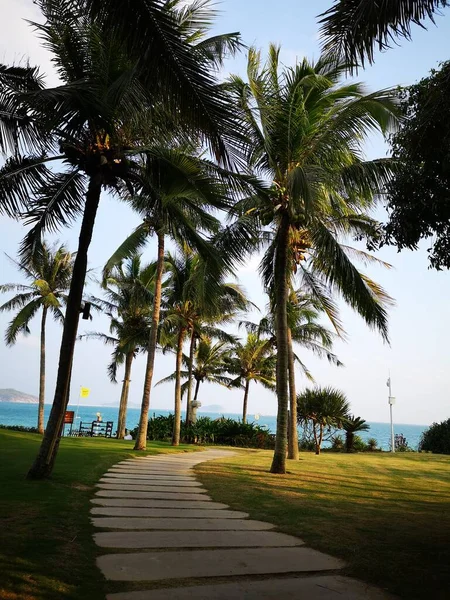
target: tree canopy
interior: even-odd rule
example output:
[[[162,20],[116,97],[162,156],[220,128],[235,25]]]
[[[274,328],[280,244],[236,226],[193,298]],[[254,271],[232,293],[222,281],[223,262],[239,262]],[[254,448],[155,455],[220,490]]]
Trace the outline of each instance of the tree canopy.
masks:
[[[416,249],[420,240],[433,236],[428,252],[431,266],[437,269],[450,267],[450,107],[448,100],[450,89],[450,62],[445,62],[440,69],[431,71],[429,76],[400,92],[402,110],[405,117],[399,130],[391,138],[392,154],[401,166],[387,187],[387,208],[389,212],[389,220],[385,228],[384,241],[397,246],[400,250],[405,248]]]

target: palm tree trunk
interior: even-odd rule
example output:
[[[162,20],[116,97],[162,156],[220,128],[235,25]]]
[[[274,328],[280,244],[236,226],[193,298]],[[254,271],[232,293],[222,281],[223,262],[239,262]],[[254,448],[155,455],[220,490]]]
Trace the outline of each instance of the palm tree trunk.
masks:
[[[190,341],[189,364],[188,367],[188,381],[187,396],[186,419],[186,425],[189,425],[191,417],[191,412],[192,390],[192,378],[193,366],[195,347],[195,328],[193,327],[192,329]]]
[[[149,337],[146,371],[145,378],[138,433],[134,448],[136,450],[145,450],[147,441],[148,415],[150,403],[150,397],[151,387],[154,369],[154,364],[156,352],[158,330],[160,315],[162,280],[164,269],[164,234],[158,231],[158,244],[157,267],[156,273],[152,320]]]
[[[134,356],[134,352],[132,351],[126,355],[125,364],[125,370],[123,383],[121,396],[120,401],[118,418],[117,439],[124,439],[125,435],[126,417],[128,398],[129,393],[130,379],[132,364]]]
[[[243,404],[243,415],[242,422],[245,424],[247,420],[247,411],[248,399],[250,380],[248,379],[247,378],[245,386],[245,390]]]
[[[346,433],[346,452],[350,453],[352,451],[354,442],[354,433],[349,431],[348,431]]]
[[[289,421],[288,450],[288,459],[297,460],[299,459],[298,439],[297,416],[297,404],[295,378],[295,366],[291,330],[292,329],[288,328],[288,362],[289,384],[289,396],[290,400]]]
[[[276,324],[277,352],[276,386],[278,403],[277,424],[275,448],[271,469],[272,473],[282,474],[286,473],[286,462],[288,414],[289,397],[288,392],[288,352],[287,319],[288,285],[287,277],[288,267],[289,222],[287,214],[283,214],[281,220],[278,233],[278,242],[276,250],[275,265]]]
[[[321,446],[323,438],[323,426],[321,423],[319,426],[319,430],[320,432],[318,441],[316,443],[316,455],[320,455],[321,450]]]
[[[44,415],[45,393],[45,365],[46,355],[45,357],[46,349],[46,320],[48,308],[44,305],[42,314],[41,325],[40,352],[40,377],[39,394],[38,417],[38,433],[44,434]]]
[[[196,384],[195,392],[194,397],[194,401],[198,401],[197,400],[200,384],[200,379],[197,379]]]
[[[68,400],[67,394],[70,381],[70,373],[77,333],[82,296],[87,268],[87,258],[100,198],[102,181],[101,174],[91,176],[87,193],[77,252],[74,265],[64,322],[60,352],[55,394],[50,415],[42,442],[36,458],[26,477],[33,479],[41,479],[47,477],[51,474],[59,447],[62,427]]]
[[[178,446],[180,442],[181,420],[181,373],[183,353],[183,343],[185,332],[184,328],[180,326],[177,345],[176,364],[175,396],[174,415],[174,425],[172,441],[172,446]]]

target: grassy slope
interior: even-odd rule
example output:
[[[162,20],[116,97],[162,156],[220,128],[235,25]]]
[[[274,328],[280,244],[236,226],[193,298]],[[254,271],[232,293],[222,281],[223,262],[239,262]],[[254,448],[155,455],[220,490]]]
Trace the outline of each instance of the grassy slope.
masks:
[[[0,430],[0,599],[5,600],[101,599],[105,597],[105,586],[100,573],[95,566],[96,548],[93,544],[89,513],[94,484],[110,465],[137,454],[132,451],[133,442],[88,438],[63,438],[53,477],[50,481],[31,482],[23,479],[39,447],[40,436],[36,435]],[[161,443],[149,443],[147,455],[174,450],[168,445]],[[187,447],[180,446],[178,450],[183,451]]]
[[[427,598],[440,599],[449,598],[450,580],[450,457],[416,454],[376,454],[352,455],[327,453],[320,456],[304,453],[297,463],[289,461],[290,474],[283,476],[268,474],[272,453],[260,451],[250,451],[231,458],[200,465],[195,469],[214,499],[249,513],[251,517],[275,523],[280,530],[303,538],[308,545],[349,561],[347,573],[378,585],[409,600]]]

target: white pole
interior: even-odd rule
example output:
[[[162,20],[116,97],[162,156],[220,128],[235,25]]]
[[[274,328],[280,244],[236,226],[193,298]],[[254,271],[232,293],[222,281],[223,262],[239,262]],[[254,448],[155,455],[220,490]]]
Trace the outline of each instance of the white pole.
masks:
[[[77,409],[76,408],[75,422],[78,418],[78,413],[80,400],[81,396],[81,392],[82,386],[80,386],[79,394],[78,398]]]
[[[391,386],[391,382],[390,371],[389,374],[388,382],[389,392],[389,398],[390,416],[391,438],[391,452],[395,454],[395,439],[394,434],[393,417],[393,413],[392,408],[393,402]]]

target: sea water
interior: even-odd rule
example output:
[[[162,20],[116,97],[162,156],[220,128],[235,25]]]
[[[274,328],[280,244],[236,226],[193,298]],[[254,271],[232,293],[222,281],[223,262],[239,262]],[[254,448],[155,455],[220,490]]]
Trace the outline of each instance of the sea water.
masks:
[[[7,425],[17,425],[29,427],[35,427],[37,423],[37,404],[29,404],[2,402],[0,406],[0,424]],[[77,424],[72,427],[77,429],[80,421],[87,424],[97,419],[97,413],[100,413],[103,421],[112,421],[117,425],[118,407],[96,406],[79,405]],[[375,438],[382,450],[388,450],[390,446],[390,425],[386,423],[369,422],[370,430],[359,434],[364,440]],[[402,434],[406,439],[410,448],[417,449],[421,435],[428,426],[422,425],[394,424],[395,434]],[[256,421],[258,425],[265,426],[274,434],[276,430],[276,416],[266,415],[251,415],[247,416],[249,422]],[[136,408],[129,408],[127,412],[127,429],[133,429],[138,425],[140,411]],[[239,420],[242,415],[231,413],[211,413],[198,411],[198,416],[206,416],[216,419],[222,416]],[[149,418],[161,415],[168,416],[172,411],[161,409],[150,409]],[[51,406],[45,404],[45,421],[47,421]],[[69,405],[68,410],[77,411],[77,406]]]

